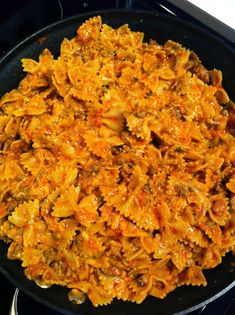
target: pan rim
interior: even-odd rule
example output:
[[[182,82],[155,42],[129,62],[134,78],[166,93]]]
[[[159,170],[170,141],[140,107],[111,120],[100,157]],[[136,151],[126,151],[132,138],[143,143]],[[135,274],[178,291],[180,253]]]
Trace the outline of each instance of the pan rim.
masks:
[[[32,33],[19,42],[12,48],[5,53],[5,55],[0,58],[0,64],[5,63],[10,56],[14,53],[20,48],[38,36],[47,31],[51,31],[55,27],[61,26],[64,24],[71,22],[76,19],[88,16],[93,16],[102,14],[117,13],[126,13],[145,14],[157,17],[161,17],[166,18],[170,20],[179,22],[182,24],[187,25],[196,29],[202,32],[211,38],[212,38],[219,42],[227,48],[230,52],[235,53],[235,48],[220,36],[213,33],[206,29],[204,29],[199,25],[194,24],[196,23],[186,21],[179,17],[167,15],[168,14],[162,14],[155,12],[156,11],[151,12],[147,10],[122,9],[108,9],[106,10],[101,10],[88,12],[80,14],[76,14],[49,24],[42,28]]]
[[[22,285],[18,283],[15,279],[4,270],[2,268],[0,264],[0,272],[12,283],[16,286],[16,289],[18,289],[29,296],[29,297],[34,299],[38,302],[45,305],[50,308],[55,310],[59,312],[61,312],[61,308],[51,302],[47,300],[45,300],[35,293],[26,288]],[[172,315],[185,315],[194,311],[214,301],[223,295],[234,287],[235,287],[235,280],[227,286],[222,290],[211,297],[202,302],[191,307],[175,313],[176,312],[169,314]],[[62,314],[67,315],[73,314],[72,312],[64,309]],[[79,312],[75,314],[79,315]]]
[[[87,12],[82,14],[77,14],[55,22],[48,25],[32,33],[17,44],[4,55],[0,60],[0,66],[7,64],[8,61],[11,60],[18,51],[23,48],[35,41],[42,35],[46,33],[53,32],[55,28],[62,27],[66,24],[76,22],[76,19],[86,18],[90,18],[91,16],[100,15],[104,16],[105,14],[116,13],[130,13],[151,15],[152,17],[161,18],[174,21],[182,25],[190,27],[195,29],[203,33],[207,36],[213,39],[218,42],[226,48],[230,53],[235,54],[235,49],[220,37],[204,29],[200,26],[195,25],[193,22],[189,22],[177,17],[171,16],[164,14],[160,14],[156,12],[151,12],[147,10],[119,9],[110,9],[108,10],[103,10]],[[0,264],[0,269],[1,273],[17,287],[31,297],[32,297],[37,301],[61,313],[61,307],[59,307],[52,302],[46,300],[35,293],[30,291],[30,290],[17,282],[7,271],[3,270]],[[205,305],[215,300],[221,296],[235,286],[235,280],[219,292],[204,301],[183,310],[175,313],[171,313],[171,315],[183,315],[196,310]],[[64,307],[62,310],[64,314],[76,314],[71,310],[66,310]]]

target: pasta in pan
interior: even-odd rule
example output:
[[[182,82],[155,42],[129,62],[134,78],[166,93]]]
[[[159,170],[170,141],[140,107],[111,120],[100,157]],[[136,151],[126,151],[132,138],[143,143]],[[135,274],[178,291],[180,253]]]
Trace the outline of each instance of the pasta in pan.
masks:
[[[140,303],[149,295],[161,299],[174,289],[181,285],[206,286],[203,270],[217,266],[225,254],[235,250],[235,142],[234,134],[235,107],[222,86],[222,73],[217,70],[208,71],[193,52],[170,40],[161,45],[151,39],[149,43],[143,42],[143,33],[131,31],[126,24],[115,30],[102,22],[100,17],[93,17],[78,28],[76,37],[62,41],[59,58],[54,58],[46,48],[37,61],[25,58],[21,60],[26,75],[17,88],[4,95],[0,102],[0,238],[9,243],[8,258],[21,260],[26,276],[41,286],[61,285],[70,288],[68,298],[76,303],[83,303],[87,296],[94,306],[106,305],[115,298]]]

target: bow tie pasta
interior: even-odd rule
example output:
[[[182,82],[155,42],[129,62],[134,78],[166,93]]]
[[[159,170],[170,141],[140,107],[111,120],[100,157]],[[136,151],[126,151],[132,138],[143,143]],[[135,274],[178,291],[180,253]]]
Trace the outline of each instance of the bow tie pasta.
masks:
[[[114,29],[103,23],[99,17],[93,17],[79,27],[74,38],[62,41],[59,58],[54,58],[46,48],[37,60],[21,59],[26,75],[17,88],[4,95],[0,102],[0,238],[9,243],[8,258],[21,260],[26,276],[41,286],[61,285],[70,288],[68,298],[76,303],[83,303],[87,296],[95,306],[109,304],[114,298],[140,303],[149,295],[163,299],[169,292],[182,285],[206,285],[203,269],[213,268],[219,264],[226,253],[235,249],[235,142],[234,134],[235,107],[222,86],[222,76],[219,70],[208,71],[193,52],[170,40],[163,45],[151,40],[147,43],[143,41],[143,33],[131,31],[127,25]]]

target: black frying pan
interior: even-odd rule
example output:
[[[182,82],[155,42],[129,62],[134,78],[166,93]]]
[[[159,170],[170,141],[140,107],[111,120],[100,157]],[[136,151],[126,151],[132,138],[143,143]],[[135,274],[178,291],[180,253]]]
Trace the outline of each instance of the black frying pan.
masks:
[[[43,48],[48,47],[56,57],[59,53],[59,46],[64,37],[73,37],[77,28],[87,19],[95,15],[101,15],[103,22],[115,27],[128,23],[132,30],[145,32],[145,40],[152,38],[163,44],[168,38],[179,42],[199,55],[204,65],[209,69],[217,68],[223,71],[224,79],[224,86],[231,98],[235,100],[235,50],[213,35],[179,19],[147,12],[115,10],[111,11],[90,13],[70,18],[56,23],[34,34],[22,42],[7,54],[0,62],[0,96],[16,87],[24,75],[21,68],[20,58],[27,57],[37,59]],[[95,315],[166,315],[178,313],[185,314],[202,306],[220,296],[235,285],[235,271],[230,264],[234,260],[231,254],[226,255],[222,264],[212,270],[204,271],[208,283],[207,287],[182,287],[169,294],[164,300],[149,297],[140,305],[115,300],[112,304],[105,307],[94,308],[89,301],[81,305],[75,305],[68,301],[67,296],[68,290],[62,287],[54,286],[48,289],[42,289],[33,282],[26,279],[19,261],[9,261],[6,256],[8,246],[0,241],[0,269],[3,274],[18,287],[33,298],[42,303],[56,310],[66,314]],[[38,39],[46,35],[46,39],[42,45]]]

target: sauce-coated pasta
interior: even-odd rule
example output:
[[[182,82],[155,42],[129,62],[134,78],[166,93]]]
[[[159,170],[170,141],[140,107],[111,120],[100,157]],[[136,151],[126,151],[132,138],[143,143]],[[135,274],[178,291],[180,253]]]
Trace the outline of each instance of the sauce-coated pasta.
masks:
[[[213,268],[219,264],[226,253],[235,249],[235,137],[235,107],[222,86],[222,76],[219,70],[206,70],[196,55],[170,39],[163,46],[152,40],[148,43],[143,42],[143,33],[132,32],[127,25],[114,29],[102,23],[100,17],[95,17],[82,24],[73,40],[64,39],[61,45],[60,55],[57,59],[45,48],[38,60],[22,59],[23,69],[27,74],[18,87],[3,96],[0,101],[0,237],[9,243],[8,258],[21,260],[26,276],[40,285],[47,286],[55,284],[71,288],[68,298],[76,303],[82,303],[87,295],[94,306],[106,305],[116,298],[140,303],[149,295],[163,299],[169,292],[182,285],[206,285],[203,269]]]

